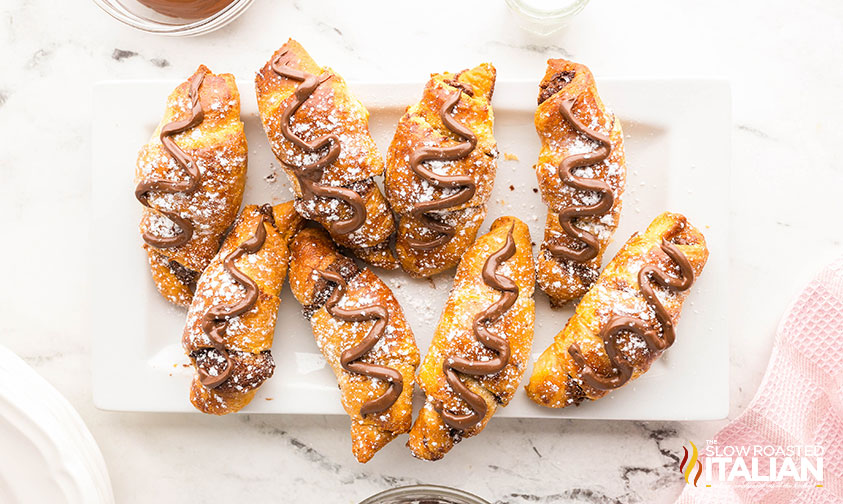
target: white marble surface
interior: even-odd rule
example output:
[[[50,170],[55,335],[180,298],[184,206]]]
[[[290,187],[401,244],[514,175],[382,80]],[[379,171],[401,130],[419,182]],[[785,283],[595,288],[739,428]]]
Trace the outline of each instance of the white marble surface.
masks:
[[[89,252],[109,231],[89,227],[89,199],[91,83],[99,79],[184,78],[200,61],[247,78],[286,37],[294,36],[351,80],[423,79],[431,70],[461,68],[486,59],[497,64],[500,78],[539,78],[548,57],[567,56],[588,64],[598,76],[727,76],[733,85],[732,253],[732,281],[721,289],[731,301],[732,418],[744,408],[758,385],[769,355],[775,326],[787,303],[820,266],[842,252],[843,228],[839,222],[843,189],[843,164],[836,152],[842,134],[843,90],[843,3],[833,0],[732,2],[594,1],[567,30],[545,38],[532,37],[514,26],[502,1],[351,2],[260,0],[238,21],[211,36],[189,39],[155,38],[121,26],[88,1],[3,0],[0,9],[0,209],[3,228],[3,286],[0,290],[0,341],[16,352],[67,396],[89,425],[107,460],[118,502],[309,501],[353,503],[373,492],[399,484],[421,482],[459,486],[497,503],[630,502],[671,502],[683,487],[675,462],[684,441],[710,438],[725,422],[663,423],[494,420],[482,436],[465,442],[438,464],[411,460],[400,442],[393,443],[366,466],[356,464],[349,453],[346,417],[151,415],[96,411],[91,402]],[[730,183],[723,181],[723,193],[711,204],[726,204]]]

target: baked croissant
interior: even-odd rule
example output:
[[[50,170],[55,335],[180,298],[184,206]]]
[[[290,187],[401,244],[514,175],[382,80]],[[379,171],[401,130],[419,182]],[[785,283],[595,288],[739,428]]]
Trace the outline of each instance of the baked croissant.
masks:
[[[410,432],[409,446],[416,457],[428,460],[440,460],[460,439],[480,433],[499,406],[506,406],[513,396],[526,369],[533,340],[535,315],[534,292],[535,275],[529,230],[524,223],[513,217],[501,217],[494,222],[489,233],[480,237],[464,254],[457,270],[453,287],[418,377],[419,383],[426,396],[425,404]]]
[[[368,129],[368,112],[361,102],[353,96],[342,78],[330,68],[318,66],[299,43],[291,39],[279,49],[257,74],[255,80],[258,104],[263,125],[274,153],[289,176],[296,196],[296,208],[303,217],[317,221],[327,229],[336,243],[353,251],[357,256],[371,264],[388,269],[397,268],[397,263],[389,247],[389,241],[394,232],[394,223],[386,201],[372,177],[383,174],[383,159]]]
[[[535,168],[543,199],[548,207],[545,234],[537,259],[537,277],[540,287],[548,294],[552,305],[559,306],[584,295],[598,277],[604,252],[618,226],[622,194],[625,188],[626,172],[621,123],[603,104],[597,92],[593,76],[586,66],[560,59],[551,59],[541,84],[534,124],[543,145]]]
[[[398,231],[396,250],[402,268],[414,277],[428,277],[456,266],[464,252],[473,242],[486,214],[486,203],[492,191],[496,170],[497,149],[493,133],[493,113],[491,102],[497,72],[491,64],[486,63],[458,73],[433,74],[425,87],[421,101],[409,107],[400,120],[387,154],[385,185],[388,201],[396,214]]]
[[[239,94],[232,74],[215,75],[206,66],[200,66],[187,82],[180,84],[169,97],[164,116],[149,142],[140,150],[135,175],[137,199],[144,205],[140,227],[153,278],[160,293],[175,305],[186,306],[190,303],[197,280],[218,250],[223,236],[236,217],[242,201],[247,167],[247,144],[240,116]]]
[[[341,392],[343,407],[351,418],[352,450],[358,461],[366,462],[380,449],[400,434],[409,431],[411,424],[414,375],[419,362],[419,355],[413,334],[397,301],[388,287],[369,269],[358,269],[353,260],[338,253],[328,235],[320,229],[306,228],[299,233],[291,247],[290,283],[294,295],[304,307],[304,314],[310,320],[317,345],[336,375]]]
[[[527,389],[528,396],[539,405],[557,408],[580,403],[586,399],[595,400],[646,372],[654,360],[674,343],[676,324],[684,301],[694,280],[702,271],[709,254],[703,235],[679,214],[663,213],[652,222],[644,233],[633,235],[606,267],[596,282],[580,302],[574,314],[549,348],[545,350],[535,364]]]
[[[246,206],[219,251],[199,279],[195,295],[189,309],[182,343],[194,366],[195,373],[189,398],[195,407],[205,413],[220,415],[238,411],[251,401],[257,390],[274,372],[274,362],[270,352],[280,300],[279,296],[287,271],[290,241],[303,222],[290,201],[279,205]]]

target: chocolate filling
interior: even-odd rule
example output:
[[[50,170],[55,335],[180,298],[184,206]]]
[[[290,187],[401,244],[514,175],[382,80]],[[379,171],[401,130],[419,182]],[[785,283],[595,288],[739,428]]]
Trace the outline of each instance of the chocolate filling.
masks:
[[[199,272],[190,269],[175,260],[168,260],[168,266],[174,276],[188,288],[191,293],[195,293],[196,283],[200,275]]]
[[[575,76],[576,72],[572,71],[561,71],[554,74],[550,80],[544,81],[540,84],[540,92],[538,96],[538,103],[539,105],[564,88],[572,81]]]

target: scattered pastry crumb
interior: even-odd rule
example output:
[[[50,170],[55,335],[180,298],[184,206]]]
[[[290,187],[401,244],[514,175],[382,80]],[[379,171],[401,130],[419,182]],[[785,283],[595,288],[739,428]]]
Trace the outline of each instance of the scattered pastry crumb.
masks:
[[[435,282],[432,277],[428,277],[427,280],[431,288],[435,289],[437,288]]]
[[[401,278],[392,278],[388,280],[388,282],[392,289],[400,289],[404,286],[406,285],[406,280],[405,280]]]
[[[274,399],[271,397],[266,397],[265,400],[267,401],[271,401]]]
[[[538,188],[534,188],[532,189],[534,193],[538,193],[539,192]]]
[[[503,152],[504,160],[509,161],[517,161],[520,159],[515,154],[504,152],[504,154]]]
[[[276,182],[277,178],[277,174],[273,172],[265,177],[264,176],[264,180],[268,183],[272,184],[272,183]]]
[[[510,185],[509,187],[510,191],[514,191],[515,189],[514,185]]]
[[[436,312],[430,299],[421,299],[414,296],[408,300],[411,307],[420,318],[424,324],[433,324],[436,314]]]

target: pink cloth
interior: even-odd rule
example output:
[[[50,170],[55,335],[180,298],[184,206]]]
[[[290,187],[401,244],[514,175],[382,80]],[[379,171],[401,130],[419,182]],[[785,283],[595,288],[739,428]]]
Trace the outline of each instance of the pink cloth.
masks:
[[[843,257],[824,269],[797,298],[780,323],[770,361],[759,389],[746,411],[715,435],[718,446],[777,445],[821,445],[826,450],[823,457],[824,475],[823,487],[782,488],[775,483],[755,483],[749,488],[743,480],[730,483],[711,482],[712,487],[705,487],[703,474],[698,487],[688,484],[676,502],[685,504],[782,503],[826,504],[843,502]],[[704,446],[699,445],[700,459],[705,465]]]

